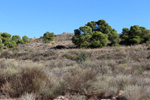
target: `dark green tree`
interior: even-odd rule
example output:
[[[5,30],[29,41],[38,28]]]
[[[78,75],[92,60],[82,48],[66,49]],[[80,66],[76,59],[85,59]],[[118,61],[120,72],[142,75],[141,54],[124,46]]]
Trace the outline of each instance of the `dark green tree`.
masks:
[[[80,29],[82,33],[87,34],[91,34],[92,32],[92,28],[86,25],[79,28]]]
[[[89,42],[91,38],[91,35],[83,35],[77,36],[79,35],[74,35],[72,39],[72,41],[75,45],[76,44],[77,47],[80,48],[89,48],[90,46],[90,42]]]
[[[135,26],[131,26],[130,29],[130,30],[127,28],[123,28],[123,31],[120,37],[121,39],[121,40],[120,44],[129,45],[138,44],[145,43],[149,41],[150,41],[150,34],[149,29],[148,31],[145,27],[141,27],[137,25],[133,25]]]
[[[150,42],[150,30],[148,30],[144,27],[145,28],[141,27],[142,29],[142,33],[141,38],[142,38],[141,42],[143,43]]]
[[[104,33],[96,31],[94,32],[93,33],[91,39],[91,47],[96,48],[100,48],[104,46],[107,46],[108,42],[108,35],[106,34],[102,34]]]
[[[81,35],[81,33],[79,29],[75,29],[74,31],[76,37],[77,36]]]
[[[90,21],[92,22],[88,22],[87,25],[88,26],[92,28],[92,32],[97,30],[96,22],[94,21]]]
[[[131,31],[127,28],[123,28],[122,30],[122,34],[120,36],[121,39],[120,44],[129,44],[129,31]]]
[[[110,45],[115,46],[119,45],[119,36],[116,30],[114,29],[112,29],[111,33],[108,34],[109,39],[110,43]]]
[[[107,24],[105,20],[100,20],[96,22],[94,21],[89,22],[84,26],[80,27],[79,29],[75,29],[74,31],[75,35],[73,36],[72,41],[77,47],[82,48],[96,48],[100,47],[105,46],[109,43],[110,46],[111,45],[117,45],[119,42],[119,35],[118,35],[116,30],[111,28],[111,27],[108,23]],[[100,39],[95,39],[93,39],[93,35],[94,35],[96,34],[100,34],[97,36],[99,36]],[[106,44],[102,44],[104,43],[100,40],[101,39],[104,38],[105,37],[107,36],[107,39],[105,38],[103,41],[105,40]],[[107,35],[103,37],[102,35],[103,34]],[[101,35],[102,37],[102,38],[100,38]],[[107,41],[109,40],[109,42]],[[94,37],[96,38],[95,36]]]
[[[97,23],[98,29],[97,27],[98,31],[99,31],[103,33],[109,35],[107,34],[111,33],[112,29],[110,25],[108,23],[107,24],[105,20],[99,20]]]

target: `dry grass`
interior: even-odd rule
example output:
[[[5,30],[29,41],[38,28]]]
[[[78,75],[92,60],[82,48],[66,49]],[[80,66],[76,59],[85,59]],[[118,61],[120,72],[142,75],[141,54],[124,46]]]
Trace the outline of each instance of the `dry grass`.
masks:
[[[150,52],[149,47],[143,44],[143,45],[112,47],[107,47],[99,49],[60,49],[50,49],[58,45],[69,46],[74,46],[70,42],[70,36],[65,34],[64,37],[58,36],[57,41],[45,44],[42,43],[42,40],[38,39],[33,39],[31,43],[23,45],[19,45],[17,50],[6,50],[0,54],[0,95],[3,95],[3,97],[12,98],[17,98],[21,97],[21,99],[26,100],[26,98],[34,99],[36,94],[36,99],[43,100],[51,100],[57,97],[62,95],[66,96],[70,100],[91,100],[110,99],[118,95],[117,100],[150,100],[150,64]],[[119,96],[120,90],[125,92]],[[82,53],[84,52],[86,56]]]
[[[22,68],[20,72],[18,73],[16,77],[14,77],[9,80],[4,84],[3,85],[1,88],[1,89],[3,93],[3,94],[8,95],[11,97],[19,97],[23,94],[27,92],[28,93],[33,93],[31,92],[36,93],[38,90],[39,92],[40,86],[41,85],[43,81],[47,81],[47,77],[45,73],[39,69],[37,68],[31,68],[25,67],[27,68]]]

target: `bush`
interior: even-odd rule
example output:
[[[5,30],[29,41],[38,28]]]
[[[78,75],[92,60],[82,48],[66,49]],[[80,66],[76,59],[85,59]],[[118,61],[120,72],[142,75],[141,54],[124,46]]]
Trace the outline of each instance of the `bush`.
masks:
[[[18,71],[12,68],[9,68],[5,69],[0,69],[0,87],[8,81],[12,79],[17,75]]]
[[[54,33],[52,32],[53,33],[47,32],[45,34],[44,32],[43,38],[45,42],[53,41],[54,39]]]
[[[22,39],[20,40],[19,40],[17,44],[24,44],[25,43]]]
[[[88,56],[89,55],[85,52],[81,52],[81,54],[76,58],[78,63],[81,63],[87,60]]]
[[[19,35],[14,35],[12,38],[12,40],[16,42],[17,44],[21,43],[22,45],[22,43],[21,39]]]
[[[142,88],[140,86],[134,85],[129,85],[124,88],[125,94],[124,94],[127,99],[130,100],[141,100],[143,95],[142,92]]]
[[[28,37],[27,36],[23,36],[22,39],[24,43],[29,43],[30,41]]]
[[[46,74],[47,73],[44,73],[41,69],[34,67],[31,68],[27,67],[26,68],[22,68],[20,72],[16,75],[18,76],[13,77],[12,79],[7,82],[9,83],[4,84],[2,87],[2,91],[11,97],[19,97],[25,93],[38,93],[41,87],[39,86],[41,86],[43,82],[48,81],[47,78],[48,78]]]
[[[5,33],[7,32],[5,32],[1,34],[1,37],[6,38],[11,38],[11,34]]]
[[[7,41],[6,43],[5,41],[5,46],[7,46],[9,48],[15,48],[17,44],[16,43],[15,41]]]
[[[88,22],[88,24],[86,24],[86,25],[74,30],[75,35],[73,36],[72,41],[76,46],[76,47],[81,48],[100,48],[104,46],[111,45],[118,45],[119,41],[119,35],[118,35],[116,30],[111,28],[111,26],[106,23],[105,20],[100,20],[96,22],[94,21]]]
[[[5,32],[3,33],[1,33],[1,38],[3,43],[5,44],[5,42],[9,41],[11,38],[11,34],[9,34]]]
[[[97,73],[97,72],[91,69],[83,69],[76,67],[78,68],[70,68],[68,72],[67,71],[63,77],[65,90],[65,91],[70,93],[74,93],[85,94],[85,95],[87,94],[87,90],[90,89],[91,85],[92,85],[91,82],[93,82],[95,80]]]

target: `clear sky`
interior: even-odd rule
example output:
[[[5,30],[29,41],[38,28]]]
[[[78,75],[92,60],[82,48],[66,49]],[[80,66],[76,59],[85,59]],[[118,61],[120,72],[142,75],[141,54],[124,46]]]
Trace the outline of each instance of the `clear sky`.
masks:
[[[45,32],[50,31],[48,32],[53,32],[56,34],[60,34],[64,32],[73,32],[74,30],[75,29],[85,25],[87,22],[92,21],[98,21],[99,19],[103,19],[107,22],[114,28],[120,33],[122,32],[122,28],[126,27],[128,28],[132,25],[137,25],[144,26],[148,29],[150,29],[150,0],[0,0],[0,32],[7,32],[13,35],[17,35],[16,34],[21,36],[26,35],[31,38],[32,37],[38,37],[42,36]]]

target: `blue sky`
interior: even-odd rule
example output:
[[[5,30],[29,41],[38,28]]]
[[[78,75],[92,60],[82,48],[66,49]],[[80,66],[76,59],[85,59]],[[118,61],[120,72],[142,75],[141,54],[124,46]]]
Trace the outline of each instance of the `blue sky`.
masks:
[[[122,32],[122,28],[126,27],[128,28],[132,25],[137,25],[144,26],[148,29],[150,29],[150,0],[0,0],[0,32],[7,32],[13,35],[17,35],[16,34],[21,36],[26,35],[31,38],[35,37],[39,37],[43,35],[46,31],[53,32],[56,34],[60,34],[64,32],[73,32],[74,30],[75,29],[85,25],[87,22],[92,21],[98,21],[99,19],[103,19],[107,22],[114,28],[120,33]]]

